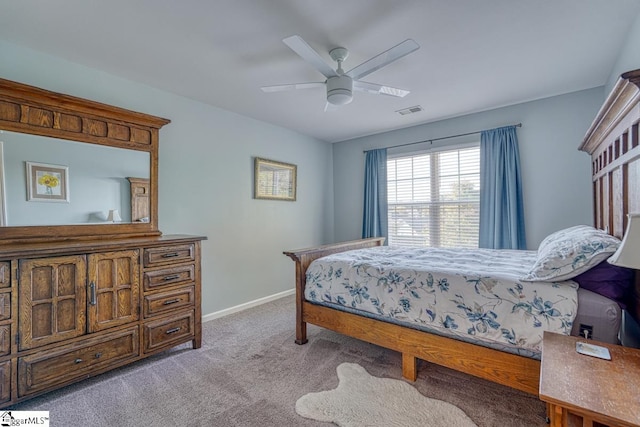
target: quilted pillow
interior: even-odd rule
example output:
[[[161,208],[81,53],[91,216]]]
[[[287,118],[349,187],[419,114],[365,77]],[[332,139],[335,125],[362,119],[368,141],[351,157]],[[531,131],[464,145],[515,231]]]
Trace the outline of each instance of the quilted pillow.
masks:
[[[608,258],[615,252],[620,244],[620,240],[602,231],[586,225],[580,225],[558,231],[547,236],[539,246],[535,263],[529,273],[522,278],[523,281],[560,281],[569,280],[581,273],[586,271]]]

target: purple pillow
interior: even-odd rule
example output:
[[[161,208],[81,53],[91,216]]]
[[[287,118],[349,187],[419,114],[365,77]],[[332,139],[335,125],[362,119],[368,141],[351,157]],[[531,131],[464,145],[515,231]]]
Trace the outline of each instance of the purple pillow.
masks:
[[[617,266],[610,264],[605,260],[583,273],[571,279],[579,284],[580,287],[602,295],[615,301],[624,309],[626,304],[626,299],[628,291],[634,282],[635,270]]]

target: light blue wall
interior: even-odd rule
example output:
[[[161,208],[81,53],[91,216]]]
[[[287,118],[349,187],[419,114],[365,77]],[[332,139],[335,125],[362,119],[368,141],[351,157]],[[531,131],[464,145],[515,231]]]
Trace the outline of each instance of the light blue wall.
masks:
[[[592,89],[427,124],[356,139],[334,144],[334,175],[335,241],[359,238],[361,229],[364,164],[363,150],[383,147],[487,129],[521,122],[523,126],[518,131],[522,170],[526,230],[528,247],[534,250],[546,235],[559,229],[578,224],[592,224],[590,172],[590,159],[586,153],[579,152],[577,148],[603,100],[603,87]],[[452,144],[478,139],[477,135],[439,143]],[[411,150],[422,148],[414,145]],[[421,144],[425,149],[429,144]]]
[[[170,119],[171,123],[160,130],[159,189],[159,225],[164,234],[183,233],[209,236],[203,244],[203,314],[210,313],[294,288],[294,263],[281,253],[285,250],[329,242],[333,235],[332,145],[280,127],[275,126],[178,96],[40,53],[0,41],[0,77],[44,88]],[[298,201],[292,202],[254,200],[252,196],[253,155],[298,164]]]
[[[605,93],[609,93],[622,73],[640,68],[640,14],[639,14],[632,27],[621,50],[617,60],[613,68],[607,84]]]

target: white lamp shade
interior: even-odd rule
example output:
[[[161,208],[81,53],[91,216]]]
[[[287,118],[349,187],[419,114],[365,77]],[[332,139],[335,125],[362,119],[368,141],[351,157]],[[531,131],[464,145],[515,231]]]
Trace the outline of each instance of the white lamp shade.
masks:
[[[119,211],[116,209],[112,209],[114,210],[110,210],[107,217],[107,221],[112,222],[118,222],[122,221],[122,219],[119,214]]]
[[[608,260],[609,263],[617,266],[640,269],[640,213],[628,214],[628,220],[627,229],[622,241],[618,249]]]

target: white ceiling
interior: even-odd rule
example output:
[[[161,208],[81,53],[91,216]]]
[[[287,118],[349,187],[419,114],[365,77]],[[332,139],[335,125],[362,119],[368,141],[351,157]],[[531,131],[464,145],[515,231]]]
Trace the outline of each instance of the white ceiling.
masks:
[[[121,0],[5,0],[0,3],[0,39],[46,53],[309,135],[329,143],[588,88],[604,85],[640,8],[639,0]],[[321,75],[281,42],[283,38],[296,34],[301,36],[331,64],[328,50],[341,45],[351,52],[344,66],[345,71],[408,38],[418,41],[421,49],[368,76],[365,80],[411,90],[406,99],[355,92],[353,102],[332,112],[324,112],[325,96],[323,88],[263,94],[260,86],[323,80]],[[394,111],[419,104],[425,111],[403,117]]]

